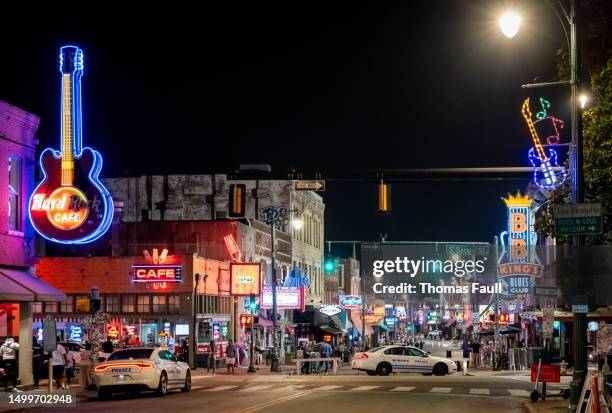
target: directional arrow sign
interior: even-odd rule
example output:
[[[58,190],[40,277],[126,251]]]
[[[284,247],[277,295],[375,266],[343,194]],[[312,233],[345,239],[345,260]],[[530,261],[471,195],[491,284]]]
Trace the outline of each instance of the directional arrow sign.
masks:
[[[603,230],[602,217],[602,210],[600,202],[592,204],[582,204],[560,205],[554,205],[555,235],[592,235],[601,234]]]
[[[297,180],[299,181],[295,181],[295,190],[301,190],[322,191],[320,192],[325,191],[325,180]]]

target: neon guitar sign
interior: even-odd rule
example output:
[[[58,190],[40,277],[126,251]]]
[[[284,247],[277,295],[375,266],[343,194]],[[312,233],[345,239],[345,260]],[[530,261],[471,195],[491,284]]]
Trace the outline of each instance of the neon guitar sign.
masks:
[[[535,169],[533,180],[535,184],[544,189],[553,189],[558,187],[564,183],[567,177],[567,173],[566,169],[558,166],[558,156],[556,151],[552,148],[544,149],[537,132],[530,108],[530,98],[526,98],[522,106],[521,112],[528,126],[534,145],[534,147],[529,150],[528,155],[530,162]],[[544,116],[547,107],[543,105]],[[537,119],[542,119],[539,111]],[[554,142],[549,138],[547,138],[548,143]],[[557,143],[558,141],[558,131],[557,133]]]
[[[61,151],[48,148],[41,153],[40,162],[44,178],[34,191],[30,199],[29,208],[30,221],[37,232],[46,239],[55,242],[67,244],[82,244],[94,241],[102,236],[110,226],[113,214],[113,203],[110,194],[100,181],[99,176],[102,166],[102,156],[92,148],[82,147],[81,79],[83,72],[83,51],[75,46],[65,46],[60,49],[59,57],[61,78]]]

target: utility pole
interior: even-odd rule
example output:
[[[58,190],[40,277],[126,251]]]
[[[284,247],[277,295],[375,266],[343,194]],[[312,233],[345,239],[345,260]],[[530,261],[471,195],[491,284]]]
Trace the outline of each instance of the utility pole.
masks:
[[[247,372],[250,373],[255,373],[256,371],[254,364],[254,338],[255,340],[254,331],[254,309],[252,305],[250,305],[251,315],[251,330],[250,335],[251,341],[250,339],[249,360],[249,366]],[[250,303],[254,301],[255,300],[250,300]]]
[[[198,287],[200,279],[200,274],[196,273],[194,276],[193,308],[192,330],[189,357],[189,364],[192,369],[195,370],[197,369],[197,342],[196,338],[197,332],[197,317],[198,305],[197,307],[198,299]]]
[[[273,215],[270,221],[271,241],[271,255],[272,277],[272,289],[273,309],[272,313],[273,319],[273,351],[271,357],[271,372],[281,372],[280,357],[278,332],[277,317],[278,319],[277,296],[277,282],[275,256],[275,236],[274,217]]]

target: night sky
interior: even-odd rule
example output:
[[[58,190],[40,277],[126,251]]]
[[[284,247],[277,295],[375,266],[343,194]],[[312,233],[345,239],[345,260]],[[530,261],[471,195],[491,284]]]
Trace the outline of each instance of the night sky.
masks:
[[[57,48],[66,43],[76,44],[85,51],[84,100],[84,143],[99,150],[105,157],[103,177],[143,174],[228,172],[242,163],[269,163],[278,174],[293,166],[307,175],[319,171],[330,179],[336,170],[353,171],[387,168],[526,166],[530,139],[519,110],[525,96],[550,98],[555,115],[568,120],[569,89],[521,90],[521,83],[554,80],[557,52],[565,40],[559,23],[543,1],[522,1],[523,28],[517,37],[509,41],[498,31],[497,20],[504,7],[502,1],[417,1],[400,7],[377,5],[293,3],[280,6],[261,3],[195,10],[187,8],[133,13],[71,12],[70,17],[43,13],[5,20],[0,98],[43,117],[38,135],[42,148],[59,145],[59,74],[57,70]],[[389,240],[489,241],[504,228],[505,208],[499,196],[527,187],[528,176],[523,180],[495,181],[398,181],[393,184],[393,213],[387,217],[375,215],[375,181],[329,181],[326,199],[326,239],[374,240],[386,232]],[[561,138],[569,140],[569,123]]]

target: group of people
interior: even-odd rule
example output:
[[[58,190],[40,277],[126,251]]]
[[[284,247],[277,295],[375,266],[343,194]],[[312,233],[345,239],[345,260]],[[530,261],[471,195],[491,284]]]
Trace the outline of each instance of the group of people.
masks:
[[[247,358],[246,351],[244,345],[239,345],[230,340],[224,350],[225,358],[225,362],[227,369],[227,374],[235,375],[235,365],[245,365]],[[216,373],[217,356],[218,350],[217,344],[214,340],[210,342],[210,349],[208,357],[207,370],[207,374],[210,374],[211,370],[214,376]]]
[[[60,337],[57,337],[58,342],[54,351],[52,351],[50,361],[52,368],[52,377],[56,384],[57,389],[70,389],[71,380],[75,378],[76,362],[75,354],[70,348],[59,343]],[[79,384],[83,387],[89,386],[90,380],[91,369],[94,363],[93,356],[91,349],[91,343],[86,343],[84,349],[80,351],[79,374]],[[35,384],[35,388],[38,388],[40,376],[40,366],[37,370],[39,375],[34,377]],[[41,361],[44,357],[41,347],[39,357]]]
[[[462,346],[463,354],[463,358],[470,359],[471,363],[474,368],[479,368],[484,364],[485,368],[491,366],[492,343],[487,341],[480,342],[480,340],[465,340]]]
[[[315,358],[330,358],[333,353],[333,349],[332,345],[326,342],[322,342],[315,345],[312,345],[306,342],[301,345],[301,351],[302,349],[304,359]],[[328,373],[330,362],[326,360],[323,360],[318,362],[304,362],[301,368],[301,372],[305,374],[309,374],[312,372],[321,372]],[[318,347],[318,351],[315,351],[316,347]]]

